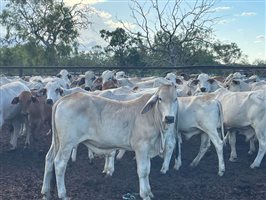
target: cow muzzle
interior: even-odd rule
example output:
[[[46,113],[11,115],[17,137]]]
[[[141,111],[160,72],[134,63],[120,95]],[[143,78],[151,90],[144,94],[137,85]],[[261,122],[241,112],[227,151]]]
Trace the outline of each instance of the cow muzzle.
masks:
[[[205,87],[201,87],[203,88],[200,88],[201,93],[202,92],[206,92],[206,88]]]
[[[165,116],[165,120],[163,121],[167,124],[171,124],[174,123],[175,117],[173,116]]]
[[[84,89],[87,91],[91,91],[90,87],[85,87]]]
[[[47,99],[46,104],[51,105],[53,104],[53,100],[51,99]]]

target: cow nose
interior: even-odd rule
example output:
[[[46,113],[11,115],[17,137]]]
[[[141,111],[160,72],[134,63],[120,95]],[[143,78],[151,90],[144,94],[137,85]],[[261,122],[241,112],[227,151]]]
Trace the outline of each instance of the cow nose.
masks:
[[[174,123],[174,118],[175,120],[174,116],[165,116],[165,123],[169,124]]]
[[[200,88],[201,92],[206,92],[206,88],[205,87],[201,87],[203,88]]]
[[[85,87],[84,89],[87,91],[91,91],[90,87]]]
[[[53,100],[51,99],[47,99],[46,103],[50,105],[54,104],[53,103]]]

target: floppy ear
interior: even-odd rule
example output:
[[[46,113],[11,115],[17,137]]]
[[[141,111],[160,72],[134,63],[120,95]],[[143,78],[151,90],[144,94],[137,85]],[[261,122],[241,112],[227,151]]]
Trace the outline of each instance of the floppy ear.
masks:
[[[196,85],[199,83],[199,80],[195,79],[190,83]]]
[[[73,75],[69,74],[67,75],[68,79],[71,79],[73,77],[71,76]]]
[[[182,80],[181,80],[178,78],[176,78],[176,84],[181,85],[183,84]]]
[[[62,88],[58,88],[57,87],[56,92],[59,92],[61,96],[65,93],[64,92]]]
[[[83,77],[79,80],[78,85],[80,86],[84,84],[85,84],[85,77]]]
[[[211,84],[213,84],[215,80],[213,79],[208,79],[208,82]]]
[[[19,97],[15,97],[12,101],[11,104],[18,104],[19,100]]]
[[[45,96],[47,92],[47,89],[45,88],[43,88],[37,92],[36,96]]]
[[[145,114],[146,113],[154,107],[158,99],[158,95],[156,94],[151,97],[143,108],[141,112],[141,114]]]
[[[232,80],[232,81],[235,85],[239,85],[240,83],[240,81],[236,80]]]
[[[33,103],[38,103],[40,101],[35,97],[37,96],[31,96],[31,99]]]

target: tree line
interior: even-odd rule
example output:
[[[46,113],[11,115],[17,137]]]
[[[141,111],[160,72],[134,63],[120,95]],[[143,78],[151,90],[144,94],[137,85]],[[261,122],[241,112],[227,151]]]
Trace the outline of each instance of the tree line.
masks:
[[[79,4],[68,6],[63,1],[45,0],[7,0],[7,4],[0,14],[0,20],[5,32],[4,37],[0,38],[0,66],[56,66],[60,65],[77,66],[101,66],[105,67],[112,66],[156,66],[161,67],[168,66],[197,65],[232,64],[248,64],[247,58],[235,42],[228,43],[224,43],[215,38],[213,31],[213,26],[217,19],[214,12],[215,0],[203,0],[188,3],[184,0],[167,1],[163,4],[156,0],[148,0],[146,4],[142,4],[136,0],[131,0],[130,8],[135,28],[133,29],[126,26],[126,21],[120,20],[122,27],[114,30],[100,30],[99,35],[103,40],[107,42],[107,46],[101,46],[97,45],[86,51],[79,50],[78,38],[82,29],[87,29],[93,25],[89,15],[94,12],[90,7]],[[257,60],[253,64],[265,66],[266,62],[262,60]]]

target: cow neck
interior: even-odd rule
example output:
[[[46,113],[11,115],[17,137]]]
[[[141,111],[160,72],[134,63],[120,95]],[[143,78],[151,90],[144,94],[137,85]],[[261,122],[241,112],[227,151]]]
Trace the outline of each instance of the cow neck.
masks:
[[[158,104],[157,102],[156,104],[153,110],[154,110],[154,122],[157,129],[159,130],[160,134],[160,154],[164,152],[165,146],[165,133],[167,132],[167,128],[166,130],[164,124],[162,120],[162,115],[159,109]]]

